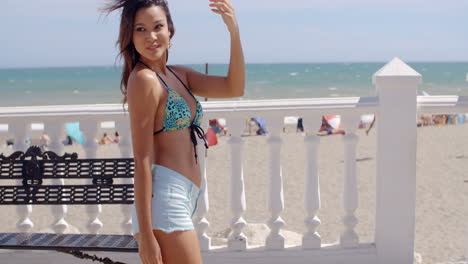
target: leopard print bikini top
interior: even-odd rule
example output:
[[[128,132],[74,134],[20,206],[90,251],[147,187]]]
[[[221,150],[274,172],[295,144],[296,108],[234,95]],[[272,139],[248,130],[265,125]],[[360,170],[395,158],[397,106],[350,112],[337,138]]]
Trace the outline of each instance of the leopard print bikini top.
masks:
[[[207,149],[208,147],[205,137],[205,133],[200,126],[203,118],[203,110],[201,105],[186,85],[170,67],[166,66],[167,68],[183,85],[196,102],[196,113],[192,122],[192,118],[190,108],[188,104],[182,96],[168,86],[162,78],[155,72],[159,79],[164,85],[168,93],[168,95],[165,112],[165,116],[162,129],[153,133],[155,135],[162,132],[190,128],[191,139],[194,147],[195,157],[197,162],[197,150],[196,152],[197,141],[196,136],[203,140]],[[154,71],[151,67],[140,61],[145,66]]]

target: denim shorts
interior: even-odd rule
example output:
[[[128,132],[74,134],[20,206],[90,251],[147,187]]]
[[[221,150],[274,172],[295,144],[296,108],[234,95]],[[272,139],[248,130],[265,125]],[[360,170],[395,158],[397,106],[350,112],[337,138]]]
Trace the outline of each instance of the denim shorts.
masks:
[[[181,174],[173,170],[161,165],[153,164],[152,173],[152,183],[153,195],[151,203],[151,207],[152,223],[153,229],[158,229],[168,233],[175,231],[194,230],[192,218],[197,208],[197,204],[202,192],[197,185]],[[132,208],[132,224],[134,234],[139,233],[139,228],[135,206],[133,203]]]

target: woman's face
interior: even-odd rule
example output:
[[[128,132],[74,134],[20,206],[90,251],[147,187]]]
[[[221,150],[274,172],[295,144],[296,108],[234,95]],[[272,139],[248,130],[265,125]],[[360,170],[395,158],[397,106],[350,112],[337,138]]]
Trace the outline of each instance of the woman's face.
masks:
[[[165,60],[165,53],[169,46],[170,40],[170,33],[165,12],[160,6],[153,6],[146,8],[142,8],[137,11],[135,18],[133,34],[133,43],[138,53],[143,57],[151,61],[159,60],[164,57]]]

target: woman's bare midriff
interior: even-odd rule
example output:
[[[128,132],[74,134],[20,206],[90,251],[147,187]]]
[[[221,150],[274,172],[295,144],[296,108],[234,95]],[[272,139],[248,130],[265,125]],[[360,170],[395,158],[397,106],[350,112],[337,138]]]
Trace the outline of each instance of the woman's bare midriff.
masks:
[[[154,136],[154,164],[162,165],[183,175],[200,188],[201,182],[200,168],[196,161],[193,146],[190,135],[190,128],[185,128],[185,129],[166,131],[158,134]]]

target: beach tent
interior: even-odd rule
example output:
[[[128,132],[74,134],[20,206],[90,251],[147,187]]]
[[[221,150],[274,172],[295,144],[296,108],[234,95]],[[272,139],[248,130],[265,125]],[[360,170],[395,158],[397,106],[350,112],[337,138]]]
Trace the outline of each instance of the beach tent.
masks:
[[[337,129],[342,128],[341,121],[341,117],[338,115],[328,115],[324,116],[325,119],[328,123],[333,129]]]
[[[266,123],[264,118],[260,117],[253,117],[252,119],[256,122],[259,127],[263,130],[265,134],[269,133],[266,127]]]
[[[79,127],[79,123],[77,122],[75,123],[66,123],[66,131],[67,135],[71,137],[74,141],[80,144],[84,144],[85,140],[85,138]]]
[[[284,124],[287,125],[292,125],[296,126],[298,122],[299,117],[293,116],[286,116],[284,119]]]

